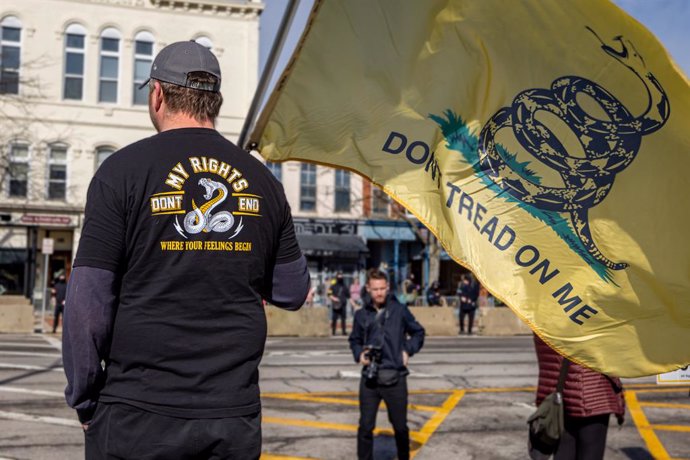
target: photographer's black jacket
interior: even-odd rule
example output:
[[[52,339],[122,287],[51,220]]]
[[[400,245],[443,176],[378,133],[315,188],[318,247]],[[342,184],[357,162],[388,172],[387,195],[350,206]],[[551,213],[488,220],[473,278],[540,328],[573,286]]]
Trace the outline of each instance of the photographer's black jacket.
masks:
[[[402,359],[402,350],[406,351],[410,357],[419,351],[423,345],[425,333],[424,329],[416,320],[408,308],[397,301],[393,296],[389,296],[381,313],[377,319],[377,311],[373,306],[370,299],[363,308],[356,312],[353,326],[349,341],[355,362],[359,362],[360,356],[366,345],[382,346],[383,352],[382,362],[380,367],[384,369],[395,369],[406,372]]]

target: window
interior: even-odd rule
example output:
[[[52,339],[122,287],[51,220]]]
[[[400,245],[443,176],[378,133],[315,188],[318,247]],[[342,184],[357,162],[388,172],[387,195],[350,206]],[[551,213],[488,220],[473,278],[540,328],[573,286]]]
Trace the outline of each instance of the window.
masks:
[[[67,168],[67,146],[60,144],[54,144],[49,147],[48,181],[47,198],[53,200],[65,200],[66,196]]]
[[[118,31],[112,28],[108,28],[102,32],[100,40],[100,62],[99,85],[99,102],[105,102],[116,103],[118,98],[119,57],[120,43],[120,36]]]
[[[266,161],[265,165],[271,172],[277,180],[282,182],[282,164],[277,162]]]
[[[86,30],[81,26],[77,24],[70,24],[65,31],[65,50],[64,81],[63,98],[73,100],[83,100],[84,73],[85,49],[85,42]]]
[[[194,41],[212,51],[213,45],[211,41],[208,37],[204,36],[199,36],[201,37],[197,37]]]
[[[342,170],[335,170],[335,204],[334,202],[335,212],[350,212],[350,172]]]
[[[96,149],[96,169],[98,169],[101,165],[108,157],[114,153],[116,149],[113,147],[107,146],[103,146]]]
[[[372,191],[372,213],[382,215],[388,215],[388,208],[389,200],[387,195],[380,188],[374,187]]]
[[[134,51],[134,67],[133,90],[133,105],[146,105],[148,102],[148,88],[138,89],[149,77],[154,54],[154,36],[148,32],[140,32],[135,36]]]
[[[312,211],[316,210],[316,165],[308,163],[301,163],[300,188],[300,210],[305,211]]]
[[[9,197],[27,197],[28,191],[29,161],[29,147],[25,144],[10,144],[9,166],[8,170],[9,176]]]
[[[0,94],[19,94],[19,73],[20,65],[21,45],[20,41],[21,37],[21,24],[17,18],[13,16],[9,16],[2,19],[0,23]]]

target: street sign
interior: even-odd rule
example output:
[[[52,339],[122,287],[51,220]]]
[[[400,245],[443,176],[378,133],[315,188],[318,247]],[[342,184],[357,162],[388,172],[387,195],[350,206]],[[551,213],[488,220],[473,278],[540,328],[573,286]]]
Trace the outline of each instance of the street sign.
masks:
[[[657,375],[657,384],[686,384],[690,383],[690,365],[675,371]]]
[[[42,243],[42,253],[45,255],[52,255],[54,251],[54,239],[52,238],[43,238]]]

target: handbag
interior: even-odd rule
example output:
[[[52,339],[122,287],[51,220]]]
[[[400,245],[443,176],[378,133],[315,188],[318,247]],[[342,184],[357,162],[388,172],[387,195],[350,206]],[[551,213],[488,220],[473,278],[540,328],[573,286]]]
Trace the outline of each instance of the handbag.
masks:
[[[570,364],[569,360],[564,358],[561,367],[558,382],[554,392],[545,397],[534,413],[530,415],[527,421],[529,425],[529,450],[530,458],[534,460],[541,460],[549,458],[556,448],[564,429],[564,418],[563,389]]]

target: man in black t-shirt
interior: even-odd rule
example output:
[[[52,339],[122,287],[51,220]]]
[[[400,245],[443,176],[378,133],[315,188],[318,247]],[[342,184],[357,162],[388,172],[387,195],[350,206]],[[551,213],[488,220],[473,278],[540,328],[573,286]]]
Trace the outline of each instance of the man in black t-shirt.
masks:
[[[281,185],[261,163],[221,136],[213,127],[222,102],[219,63],[209,50],[193,42],[177,42],[163,49],[154,60],[149,81],[149,113],[158,134],[123,148],[105,161],[95,174],[88,191],[84,226],[68,289],[63,330],[63,360],[68,383],[65,393],[68,404],[75,408],[86,433],[86,458],[191,458],[256,459],[261,455],[261,436],[258,367],[265,346],[266,320],[262,299],[285,309],[299,309],[309,290],[308,267],[296,240],[290,210]]]

